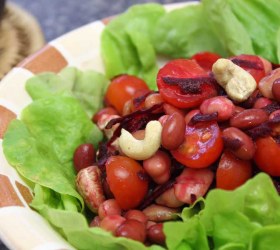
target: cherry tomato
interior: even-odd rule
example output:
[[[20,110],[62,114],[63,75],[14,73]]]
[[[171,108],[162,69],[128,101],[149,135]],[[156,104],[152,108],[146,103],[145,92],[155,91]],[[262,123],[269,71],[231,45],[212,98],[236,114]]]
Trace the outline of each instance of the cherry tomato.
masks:
[[[247,55],[244,54],[236,56],[230,58],[234,63],[238,65],[242,68],[248,72],[253,76],[257,83],[266,75],[265,70],[265,66],[262,59],[260,57],[253,55]]]
[[[168,103],[176,107],[181,108],[189,108],[198,106],[206,99],[217,95],[216,87],[212,84],[207,82],[201,84],[201,93],[183,93],[178,85],[173,85],[165,83],[163,79],[164,77],[185,78],[195,78],[200,81],[205,78],[209,78],[207,72],[202,69],[195,60],[180,59],[176,59],[169,62],[162,68],[159,71],[157,78],[157,85],[160,93],[163,99]]]
[[[217,123],[215,122],[202,122],[192,126],[186,125],[185,140],[176,150],[172,150],[171,152],[174,158],[181,163],[188,167],[193,168],[203,168],[207,167],[216,161],[220,155],[223,149],[223,141],[221,136],[221,132]]]
[[[227,151],[225,151],[222,156],[219,163],[216,173],[216,187],[219,188],[228,190],[232,190],[240,186],[244,183],[249,179],[251,178],[252,174],[252,166],[250,161],[241,160],[234,156],[231,152]]]
[[[209,188],[214,178],[214,176],[213,172],[209,169],[194,169],[186,168],[176,179],[176,183],[174,186],[175,191],[175,195],[178,200],[188,204],[192,204],[196,199],[205,195]]]
[[[221,59],[220,55],[219,55],[215,53],[204,51],[206,52],[201,52],[197,53],[190,58],[193,59],[206,71],[210,71],[212,70],[212,66],[220,57]]]
[[[105,100],[111,105],[121,114],[122,114],[124,104],[129,100],[134,97],[135,99],[135,94],[139,91],[140,96],[143,92],[139,90],[145,90],[149,91],[149,89],[146,83],[141,79],[135,76],[124,74],[126,75],[121,75],[114,78],[112,80],[106,92],[105,96]]]
[[[141,202],[147,193],[148,189],[148,182],[145,171],[139,163],[132,159],[124,156],[112,156],[107,160],[106,165],[107,181],[112,192],[117,202],[122,209],[126,210],[136,208]]]
[[[270,175],[275,176],[280,176],[280,145],[271,137],[266,137],[264,138],[260,138],[256,140],[256,150],[255,154],[254,159],[258,167],[262,170]]]

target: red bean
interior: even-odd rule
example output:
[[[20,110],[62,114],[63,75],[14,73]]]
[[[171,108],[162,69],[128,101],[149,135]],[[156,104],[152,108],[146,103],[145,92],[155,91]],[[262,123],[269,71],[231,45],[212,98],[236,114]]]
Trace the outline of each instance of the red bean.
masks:
[[[170,158],[167,154],[162,151],[158,150],[153,156],[148,159],[143,161],[143,167],[152,179],[158,184],[162,184],[166,182],[170,178],[170,174],[171,162]]]
[[[193,117],[197,114],[200,114],[200,110],[199,109],[196,109],[192,110],[185,115],[185,120],[186,124],[190,124],[189,123]]]
[[[116,236],[120,237],[124,237],[132,239],[137,241],[144,242],[146,238],[146,226],[142,223],[136,220],[130,219],[127,220],[117,228],[116,232]]]
[[[275,100],[280,101],[280,78],[278,78],[273,82],[272,89],[272,93],[274,97]]]
[[[163,126],[162,133],[161,137],[162,141],[161,143],[164,148],[171,150],[173,150],[177,148],[184,142],[185,136],[185,131],[186,125],[185,121],[184,116],[178,113],[173,113],[175,114],[170,115],[167,119]]]
[[[101,222],[101,218],[99,216],[95,216],[93,220],[91,222],[89,226],[92,227],[99,227]]]
[[[123,115],[127,115],[133,112],[133,105],[132,100],[127,100],[129,101],[126,101],[123,107],[122,115],[125,116]]]
[[[269,115],[269,120],[273,120],[276,116],[280,116],[280,110],[277,110],[273,112]]]
[[[163,126],[169,116],[170,115],[164,115],[160,117],[158,121],[160,122],[162,126]]]
[[[183,117],[185,114],[185,112],[181,109],[179,109],[167,103],[164,103],[163,106],[164,113],[168,115],[173,115],[171,114],[177,113],[181,114]]]
[[[237,157],[240,159],[247,160],[249,160],[253,158],[255,151],[255,146],[253,140],[246,134],[244,132],[237,128],[231,127],[227,128],[222,132],[223,137],[227,139],[232,141],[235,140],[239,140],[239,141],[241,144],[241,146],[236,148],[237,149],[231,148],[229,148],[232,153]]]
[[[143,213],[147,216],[148,220],[156,222],[160,222],[172,220],[176,219],[177,217],[176,213],[179,211],[178,209],[165,207],[166,206],[156,205],[154,204],[149,206],[143,210]]]
[[[254,104],[253,108],[258,109],[264,108],[266,106],[272,103],[273,102],[269,99],[265,97],[260,97],[262,98],[258,98]]]
[[[266,112],[264,110],[260,109],[247,109],[233,116],[230,120],[230,126],[239,128],[244,129],[251,128],[259,125],[264,122],[268,120],[268,116]]]
[[[163,230],[163,225],[161,222],[150,227],[147,232],[147,236],[149,240],[153,243],[158,244],[164,246],[165,244],[165,236]]]
[[[280,78],[280,68],[276,68],[278,69],[273,70],[265,77],[261,79],[258,85],[258,87],[260,91],[263,96],[268,98],[273,99],[272,89],[273,83],[276,79]]]
[[[260,56],[258,56],[261,60],[263,64],[265,72],[266,75],[270,73],[272,70],[272,65],[270,61],[269,63],[269,61],[265,59]]]
[[[280,134],[280,124],[278,123],[273,124],[271,125],[273,132],[272,131],[273,136],[279,136]],[[274,112],[270,114],[269,119],[269,120],[273,120],[277,117],[280,117],[280,110],[278,110],[274,111]]]
[[[126,220],[125,218],[119,215],[108,215],[101,221],[100,226],[101,228],[105,230],[113,233],[114,234],[119,226],[123,224]]]
[[[133,137],[137,139],[138,140],[143,140],[145,137],[145,130],[138,130],[132,133]]]
[[[220,121],[224,121],[229,119],[232,115],[234,111],[234,107],[235,107],[231,100],[230,100],[227,98],[222,96],[218,96],[216,97],[215,97],[204,100],[200,106],[200,110],[202,114],[211,114],[217,112],[218,114],[218,120]]]
[[[145,99],[145,108],[150,108],[155,105],[158,104],[163,103],[163,100],[160,94],[159,93],[155,93],[150,95]]]
[[[145,225],[146,225],[148,220],[146,216],[142,211],[138,210],[130,210],[127,212],[126,213],[124,217],[127,219],[131,219],[136,220],[144,224]]]
[[[95,161],[95,150],[93,145],[91,144],[82,144],[76,148],[73,159],[75,168],[78,173],[81,169],[82,169],[92,165]]]
[[[245,110],[244,108],[239,106],[235,106],[233,116]]]
[[[114,108],[110,107],[106,107],[102,109],[95,114],[94,115],[92,119],[92,121],[96,123],[97,125],[97,122],[103,117],[101,116],[108,115],[118,115],[118,113]]]
[[[148,230],[150,227],[158,223],[155,222],[153,221],[147,221],[146,229]]]
[[[121,209],[119,205],[118,204],[115,199],[108,199],[101,204],[98,209],[98,214],[101,219],[109,215],[120,215],[121,213]]]
[[[156,203],[160,205],[167,206],[167,207],[176,208],[182,206],[184,203],[180,201],[176,198],[175,193],[174,186],[166,191],[156,199]]]

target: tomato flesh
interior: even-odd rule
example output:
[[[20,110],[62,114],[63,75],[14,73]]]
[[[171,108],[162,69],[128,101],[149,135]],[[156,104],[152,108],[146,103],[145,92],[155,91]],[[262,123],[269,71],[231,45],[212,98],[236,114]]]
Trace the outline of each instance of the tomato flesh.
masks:
[[[201,79],[209,77],[206,71],[201,68],[195,60],[180,59],[176,59],[169,62],[164,67],[159,70],[157,77],[157,85],[160,93],[163,99],[168,103],[176,107],[181,108],[187,108],[196,107],[200,105],[202,101],[206,99],[217,95],[216,87],[212,84],[206,83],[201,85],[201,92],[196,94],[192,93],[183,93],[179,87],[165,83],[163,79],[164,77],[187,78],[199,78]]]
[[[256,143],[256,150],[255,154],[254,159],[258,167],[265,172],[272,176],[280,176],[280,146],[273,138],[269,136],[270,137],[261,138],[257,139],[255,143]]]
[[[110,189],[120,207],[125,210],[136,208],[141,202],[147,193],[148,189],[148,182],[146,177],[145,179],[146,174],[144,170],[140,164],[134,160],[130,158],[123,156],[112,156],[107,160],[106,165],[107,181]]]
[[[204,123],[199,123],[194,126],[186,125],[185,136],[185,140],[176,150],[170,151],[175,159],[187,167],[194,168],[204,168],[209,166],[217,160],[221,153],[223,149],[223,142],[220,129],[216,122],[208,122]]]
[[[146,83],[141,79],[135,76],[124,74],[126,75],[121,75],[114,78],[112,80],[107,90],[105,95],[105,99],[108,104],[113,106],[119,113],[120,114],[122,114],[123,108],[125,103],[129,100],[134,97],[137,97],[136,93],[140,93],[138,94],[141,95],[143,90],[149,91],[149,89]]]
[[[193,59],[204,69],[204,70],[209,72],[210,71],[212,70],[212,65],[220,58],[222,58],[218,54],[206,51],[205,52],[201,52],[197,53],[190,58]]]
[[[233,190],[238,187],[245,183],[247,180],[251,178],[252,174],[252,165],[250,161],[241,160],[235,157],[231,152],[227,151],[222,155],[216,173],[216,187],[219,188],[227,190]]]
[[[257,83],[266,75],[263,61],[260,57],[253,55],[247,55],[243,54],[241,55],[236,56],[229,58],[234,62],[242,68],[248,72],[253,76]]]

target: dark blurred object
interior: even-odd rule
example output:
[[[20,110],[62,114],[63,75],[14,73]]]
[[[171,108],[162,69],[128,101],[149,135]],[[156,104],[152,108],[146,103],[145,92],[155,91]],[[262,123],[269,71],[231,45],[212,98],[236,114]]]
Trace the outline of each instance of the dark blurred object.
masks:
[[[44,39],[40,28],[35,18],[23,9],[14,4],[9,3],[4,0],[0,0],[0,14],[1,18],[0,33],[0,79],[13,67],[17,65],[19,62],[39,49],[44,45]]]
[[[40,23],[45,35],[47,41],[52,40],[71,30],[91,22],[97,20],[123,12],[132,5],[156,2],[154,3],[168,4],[178,2],[187,2],[191,0],[120,0],[116,1],[106,0],[84,0],[80,1],[74,0],[35,0],[10,0],[16,3],[26,9],[35,16]]]

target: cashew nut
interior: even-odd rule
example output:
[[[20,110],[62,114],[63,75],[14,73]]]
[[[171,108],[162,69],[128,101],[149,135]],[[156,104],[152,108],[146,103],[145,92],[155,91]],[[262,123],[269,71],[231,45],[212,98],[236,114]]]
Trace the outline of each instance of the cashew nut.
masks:
[[[252,75],[228,59],[219,59],[212,65],[212,70],[216,80],[225,90],[229,97],[233,100],[239,102],[245,101],[253,92],[257,86],[256,82]]]
[[[150,121],[147,125],[145,131],[145,138],[142,140],[138,140],[130,133],[127,130],[123,129],[121,131],[121,135],[118,140],[119,145],[122,152],[127,156],[136,160],[144,160],[149,158],[156,153],[156,152],[159,148],[161,144],[161,138],[162,126],[160,122],[158,121]]]

